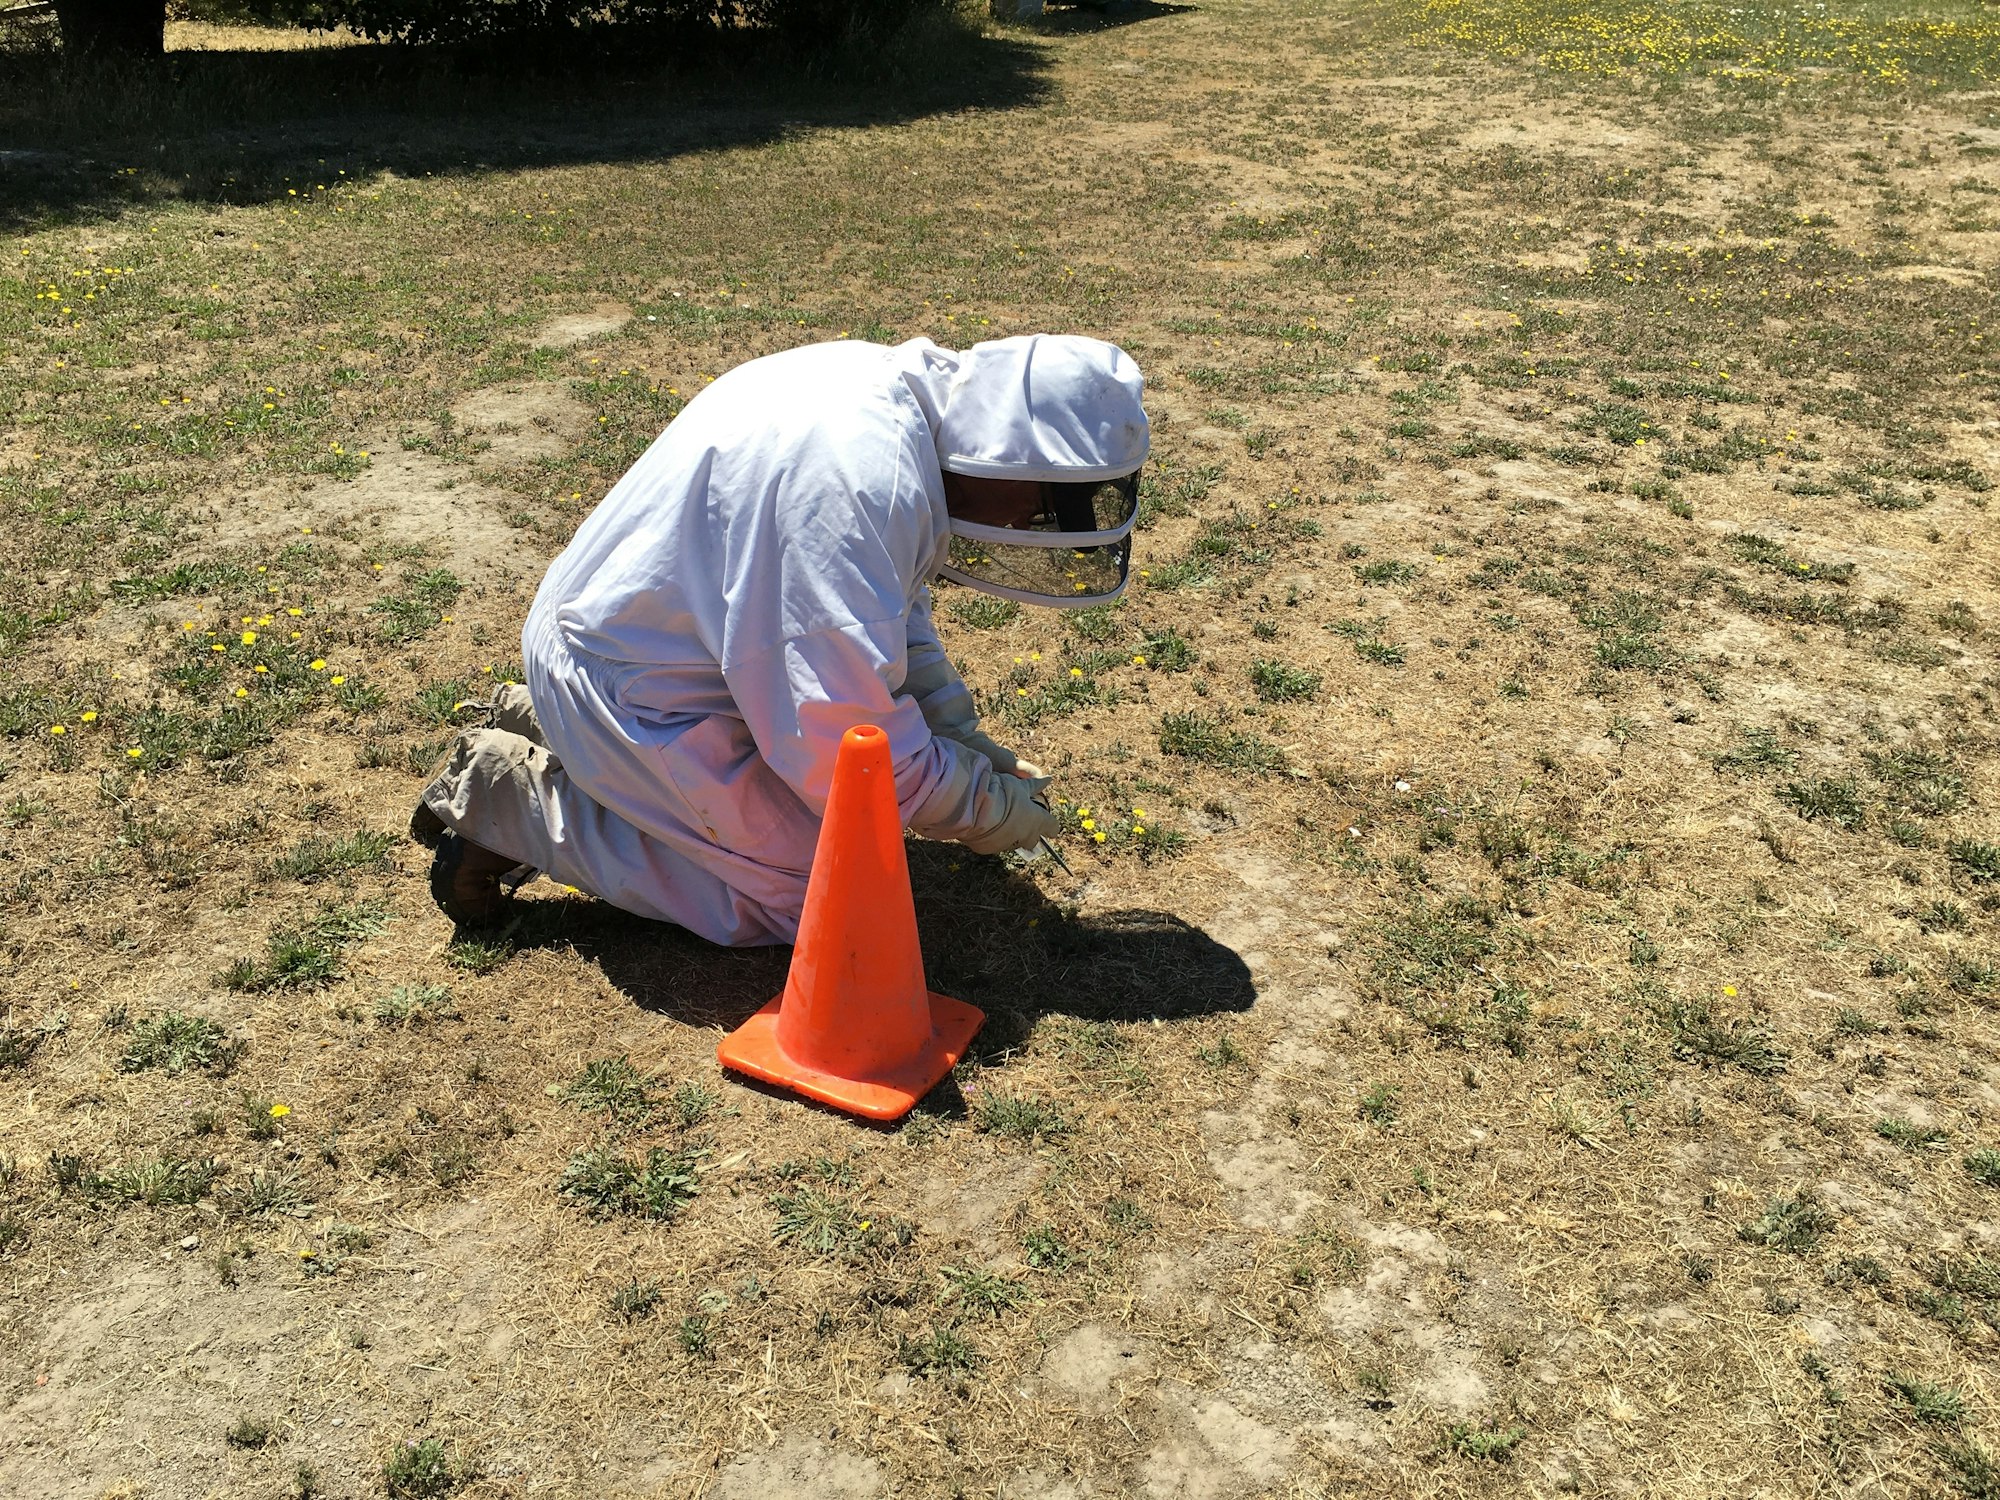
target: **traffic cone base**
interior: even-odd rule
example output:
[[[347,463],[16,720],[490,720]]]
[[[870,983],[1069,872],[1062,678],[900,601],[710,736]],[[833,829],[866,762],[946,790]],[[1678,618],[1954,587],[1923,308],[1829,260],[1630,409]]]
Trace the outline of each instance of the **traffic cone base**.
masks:
[[[901,1118],[952,1069],[984,1021],[982,1011],[927,990],[887,734],[877,726],[861,724],[842,736],[784,993],[719,1044],[718,1059],[729,1068],[788,1088],[847,1112],[881,1120]]]
[[[898,1119],[907,1113],[960,1062],[985,1018],[980,1010],[950,997],[929,993],[932,1034],[929,1044],[899,1068],[862,1080],[817,1070],[786,1055],[777,1039],[782,996],[755,1014],[718,1046],[718,1058],[729,1069],[781,1086],[851,1114],[885,1121]]]

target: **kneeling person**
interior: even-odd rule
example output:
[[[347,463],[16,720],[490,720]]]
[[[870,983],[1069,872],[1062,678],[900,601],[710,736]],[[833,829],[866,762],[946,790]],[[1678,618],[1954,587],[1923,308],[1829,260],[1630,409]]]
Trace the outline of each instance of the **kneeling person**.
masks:
[[[986,853],[1030,847],[1056,829],[1040,771],[982,732],[969,690],[947,660],[932,623],[928,581],[937,575],[1016,601],[1082,608],[1116,599],[1125,587],[1139,470],[1150,446],[1140,371],[1116,346],[1083,337],[1034,335],[949,352],[921,338],[892,348],[845,340],[751,360],[717,380],[689,404],[586,521],[546,574],[523,628],[526,687],[502,690],[482,727],[461,734],[422,796],[412,833],[435,848],[432,893],[455,922],[488,923],[504,910],[507,884],[540,871],[627,910],[732,946],[793,940],[840,741],[849,727],[872,722],[888,733],[901,817],[916,833]]]

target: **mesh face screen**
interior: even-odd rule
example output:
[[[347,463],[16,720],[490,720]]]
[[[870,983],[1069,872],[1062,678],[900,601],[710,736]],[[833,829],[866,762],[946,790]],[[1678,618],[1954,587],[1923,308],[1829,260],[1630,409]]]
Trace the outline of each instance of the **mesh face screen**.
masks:
[[[970,582],[990,584],[1053,603],[1065,603],[1117,592],[1124,581],[1129,564],[1129,537],[1109,545],[1088,548],[1016,546],[955,536],[950,543],[949,566]]]
[[[1050,483],[1045,487],[1051,496],[1054,528],[1067,533],[1103,532],[1119,529],[1131,518],[1136,508],[1137,473],[1118,479],[1092,483]]]

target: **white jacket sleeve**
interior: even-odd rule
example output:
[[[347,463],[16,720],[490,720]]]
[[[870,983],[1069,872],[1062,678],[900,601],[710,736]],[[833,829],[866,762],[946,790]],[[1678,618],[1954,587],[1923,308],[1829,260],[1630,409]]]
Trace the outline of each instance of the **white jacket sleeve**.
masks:
[[[873,723],[888,733],[900,812],[905,824],[927,838],[961,841],[980,853],[1025,846],[1057,829],[1053,815],[1034,801],[1030,784],[996,771],[985,757],[931,733],[917,699],[892,693],[889,683],[906,680],[906,621],[897,619],[823,631],[790,640],[724,670],[728,687],[764,759],[815,813],[823,814],[841,737],[856,724]]]
[[[1004,774],[1012,773],[1019,761],[1015,753],[979,729],[979,718],[971,692],[948,659],[932,621],[930,591],[924,588],[909,616],[907,668],[900,693],[916,701],[931,731],[985,756],[994,769]]]

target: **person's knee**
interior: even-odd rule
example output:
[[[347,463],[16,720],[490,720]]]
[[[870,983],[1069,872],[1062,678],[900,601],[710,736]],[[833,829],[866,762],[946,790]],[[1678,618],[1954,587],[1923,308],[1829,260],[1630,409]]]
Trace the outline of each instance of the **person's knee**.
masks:
[[[503,683],[495,690],[490,701],[488,720],[490,728],[523,737],[539,746],[546,746],[546,739],[528,690],[519,683]]]

